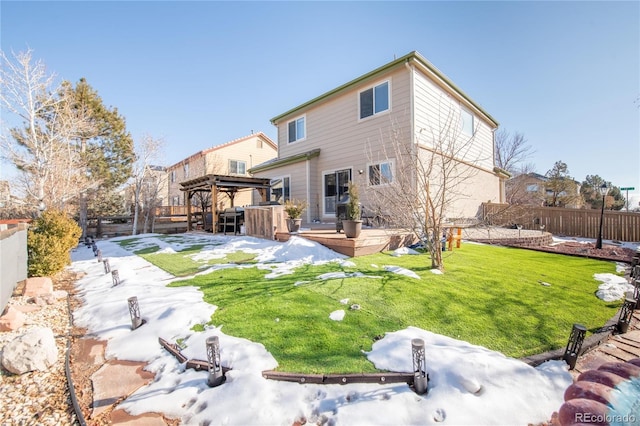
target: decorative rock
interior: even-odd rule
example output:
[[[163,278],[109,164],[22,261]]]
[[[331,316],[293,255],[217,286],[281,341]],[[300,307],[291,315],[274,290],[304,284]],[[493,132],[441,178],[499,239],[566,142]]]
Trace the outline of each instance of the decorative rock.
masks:
[[[58,356],[58,352],[53,332],[50,328],[36,328],[6,344],[2,352],[2,366],[9,371],[15,374],[22,374],[33,370],[46,371],[57,361]]]
[[[54,290],[52,294],[55,299],[57,300],[66,298],[68,296],[68,292],[63,290]]]
[[[640,377],[640,367],[627,363],[617,363],[612,362],[603,364],[597,369],[600,371],[610,372],[626,379],[633,377]]]
[[[32,277],[26,279],[26,283],[24,289],[23,295],[27,297],[39,296],[40,295],[53,293],[53,285],[52,281],[50,277]]]
[[[587,419],[586,423],[594,425],[600,425],[604,426],[609,424],[606,420],[608,412],[608,407],[605,405],[599,402],[587,399],[577,398],[579,399],[573,399],[564,403],[559,410],[559,417],[560,423],[564,426],[573,425],[583,423],[583,420]]]
[[[600,383],[585,381],[578,381],[578,382],[571,384],[566,390],[564,394],[564,400],[566,401],[577,398],[594,400],[603,404],[608,404],[611,397],[612,388]]]
[[[5,315],[0,316],[0,331],[13,331],[18,329],[24,325],[26,318],[24,314],[20,311],[11,306],[6,309]]]
[[[612,388],[618,385],[624,381],[623,378],[613,373],[595,370],[590,370],[583,373],[578,376],[577,381],[588,381],[593,382],[600,383]]]

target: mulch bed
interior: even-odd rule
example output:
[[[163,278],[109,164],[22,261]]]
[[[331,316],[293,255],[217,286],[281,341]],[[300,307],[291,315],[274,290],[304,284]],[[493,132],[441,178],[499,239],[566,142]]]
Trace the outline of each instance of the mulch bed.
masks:
[[[618,245],[606,244],[600,249],[595,249],[595,243],[587,242],[568,241],[548,246],[532,247],[519,246],[515,245],[513,246],[523,248],[539,251],[591,258],[618,262],[631,263],[636,251],[630,248],[622,247]]]

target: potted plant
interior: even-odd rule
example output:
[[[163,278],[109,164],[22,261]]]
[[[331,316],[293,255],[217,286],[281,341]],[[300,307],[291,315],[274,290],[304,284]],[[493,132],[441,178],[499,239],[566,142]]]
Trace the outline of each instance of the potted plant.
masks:
[[[287,228],[290,233],[294,233],[299,231],[302,220],[301,217],[302,213],[307,206],[307,202],[303,200],[286,200],[285,202],[284,209],[288,216],[287,223]]]
[[[356,238],[360,235],[362,227],[361,212],[361,208],[359,200],[358,187],[352,182],[350,182],[348,188],[349,199],[346,208],[346,220],[343,220],[343,227],[346,238]]]

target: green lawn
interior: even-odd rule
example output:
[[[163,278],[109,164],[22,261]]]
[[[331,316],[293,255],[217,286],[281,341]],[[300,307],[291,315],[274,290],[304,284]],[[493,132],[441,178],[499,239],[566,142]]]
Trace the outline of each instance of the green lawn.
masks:
[[[266,280],[268,271],[252,267],[225,269],[171,284],[175,286],[192,285],[200,287],[207,302],[219,306],[211,322],[222,326],[225,333],[263,343],[279,363],[279,370],[312,373],[367,372],[376,370],[362,352],[371,350],[372,343],[387,332],[414,326],[490,348],[514,357],[521,357],[565,346],[573,322],[583,324],[591,331],[600,327],[616,313],[619,303],[605,303],[593,295],[600,283],[593,278],[594,273],[615,272],[615,265],[609,262],[508,248],[463,243],[462,248],[445,254],[445,275],[433,274],[429,269],[430,261],[426,255],[394,257],[383,253],[350,259],[357,266],[344,268],[335,263],[318,266],[302,266],[294,274]],[[194,268],[196,263],[180,254],[143,254],[149,261],[172,273]],[[318,280],[318,275],[335,271],[359,272],[368,276]],[[420,275],[420,280],[385,271],[383,265],[402,266]],[[329,319],[330,312],[340,309],[347,311],[343,322]],[[348,310],[351,304],[360,304],[360,310]],[[347,305],[339,303],[344,299],[350,299]],[[198,251],[197,246],[187,252]]]

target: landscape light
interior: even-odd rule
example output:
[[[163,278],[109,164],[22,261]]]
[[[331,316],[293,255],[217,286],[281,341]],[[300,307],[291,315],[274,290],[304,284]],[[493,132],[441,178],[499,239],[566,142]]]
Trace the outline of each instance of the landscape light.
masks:
[[[620,310],[620,314],[619,319],[617,324],[617,328],[620,334],[623,334],[627,332],[630,323],[633,315],[634,308],[636,304],[635,300],[628,298],[626,298]]]
[[[206,346],[209,374],[207,383],[211,387],[215,387],[221,385],[225,380],[221,364],[220,355],[219,339],[218,336],[211,336],[206,339]]]
[[[102,251],[99,249],[98,248],[96,255],[99,263],[103,261],[102,256]]]
[[[138,301],[136,296],[128,298],[128,303],[131,320],[132,326],[130,327],[134,330],[141,326],[143,322],[141,318],[139,306]]]
[[[411,340],[412,348],[413,367],[414,379],[414,387],[417,394],[424,394],[427,392],[428,382],[428,375],[426,371],[425,345],[424,340],[417,338]]]
[[[602,249],[602,235],[603,221],[605,202],[605,198],[609,188],[608,188],[606,183],[604,183],[599,187],[599,191],[602,196],[602,203],[600,219],[598,238],[597,239],[595,249]]]
[[[640,309],[640,278],[633,278],[631,281],[634,286],[633,297],[636,303],[634,309]]]
[[[110,272],[109,258],[103,260],[105,274]]]
[[[112,276],[112,280],[113,286],[116,286],[120,284],[120,280],[119,273],[117,269],[115,269],[111,271]]]
[[[580,324],[573,324],[572,330],[564,353],[563,359],[569,366],[570,370],[574,369],[580,351],[586,334],[586,327]]]

